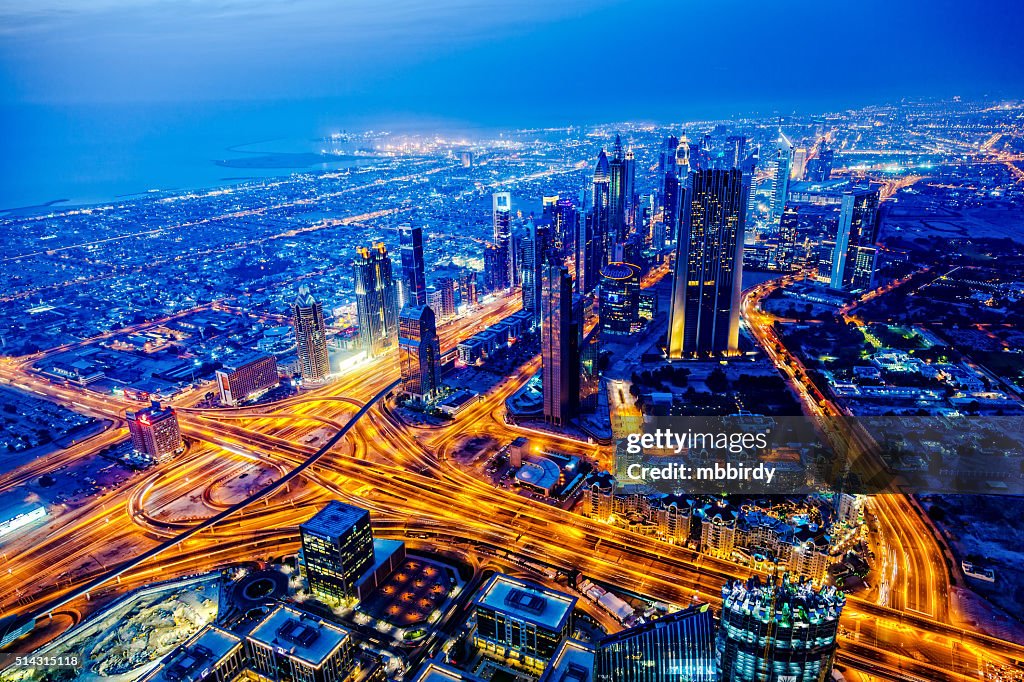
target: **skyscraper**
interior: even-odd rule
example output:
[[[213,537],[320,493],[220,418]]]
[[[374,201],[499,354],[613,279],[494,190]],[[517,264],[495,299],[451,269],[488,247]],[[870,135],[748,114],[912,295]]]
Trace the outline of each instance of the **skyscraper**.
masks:
[[[828,180],[830,177],[834,161],[834,151],[827,146],[826,142],[823,139],[820,143],[817,155],[808,160],[805,175],[806,180],[812,182],[822,182]]]
[[[675,173],[675,157],[679,142],[678,138],[674,136],[667,136],[663,141],[660,149],[658,171],[662,175],[669,172]]]
[[[182,451],[184,446],[176,413],[171,406],[161,407],[160,402],[154,401],[150,406],[134,412],[125,412],[133,448],[136,452],[149,456],[153,461],[161,462]]]
[[[393,347],[397,339],[397,302],[391,262],[384,244],[378,243],[369,248],[359,247],[353,264],[360,345],[372,356],[377,355]]]
[[[310,592],[315,596],[328,602],[337,602],[355,596],[355,582],[374,564],[374,544],[370,521],[369,511],[336,500],[330,502],[312,517],[299,526],[301,542],[300,551],[300,560]]]
[[[633,228],[636,224],[636,211],[635,164],[635,154],[631,146],[626,150],[623,162],[624,185],[625,217],[627,228]]]
[[[534,320],[534,324],[539,324],[541,308],[542,270],[544,266],[548,261],[547,257],[551,232],[551,224],[545,221],[537,222],[530,222],[528,235],[522,239],[523,255],[523,279],[522,292],[523,310],[532,313]]]
[[[625,209],[626,205],[626,190],[625,163],[620,135],[616,134],[613,150],[613,157],[609,164],[609,227],[608,232],[609,238],[605,248],[610,252],[614,244],[621,244],[625,241],[626,227]]]
[[[577,413],[579,404],[580,338],[581,333],[580,306],[574,301],[572,277],[565,267],[557,264],[550,264],[543,269],[541,325],[542,382],[545,421],[555,425],[566,425]]]
[[[502,250],[499,255],[503,260],[503,266],[506,272],[505,277],[507,284],[504,288],[514,286],[517,282],[517,246],[514,242],[511,225],[511,196],[509,192],[496,192],[492,196],[493,243]]]
[[[425,271],[423,249],[422,228],[418,226],[403,225],[399,227],[400,239],[400,249],[402,269],[403,290],[405,294],[405,305],[416,306],[426,305],[426,292]]]
[[[599,302],[601,333],[620,334],[627,334],[637,331],[640,325],[639,310],[640,284],[640,268],[628,262],[613,262],[605,265],[601,270],[602,279]]]
[[[543,212],[543,218],[551,223],[549,239],[549,247],[555,250],[562,257],[573,256],[576,247],[578,214],[575,206],[571,200],[556,196],[552,197],[545,197]]]
[[[264,392],[278,385],[279,381],[277,363],[274,356],[261,353],[250,353],[231,358],[215,373],[222,405],[234,406],[256,394]]]
[[[442,321],[447,321],[455,317],[457,311],[455,298],[456,284],[454,279],[450,277],[441,277],[436,279],[436,286],[440,293],[440,307],[434,311]]]
[[[765,585],[756,576],[746,581],[733,580],[723,586],[721,620],[717,644],[720,682],[777,682],[783,680],[798,682],[819,682],[829,678],[836,650],[836,638],[841,612],[845,604],[845,597],[833,587],[815,588],[811,582],[794,582],[787,576],[772,579]]]
[[[775,163],[772,179],[772,191],[769,209],[772,222],[779,222],[787,198],[793,152],[793,144],[780,130],[776,148]]]
[[[587,294],[593,291],[597,286],[600,268],[603,262],[604,255],[603,246],[599,240],[598,229],[598,217],[591,211],[578,221],[578,231],[575,268],[576,272],[576,288],[578,293]]]
[[[780,220],[778,246],[776,256],[776,266],[779,270],[788,271],[793,268],[797,253],[797,229],[799,221],[799,206],[787,202]]]
[[[739,308],[742,269],[743,209],[743,178],[740,170],[713,170],[692,171],[690,187],[686,194],[682,225],[676,251],[676,260],[667,340],[668,356],[674,358],[736,352],[738,348]]]
[[[717,682],[715,651],[715,621],[709,605],[705,604],[673,613],[605,637],[597,646],[594,682]]]
[[[611,167],[606,154],[603,149],[599,154],[593,180],[592,214],[594,219],[593,227],[594,233],[594,247],[600,250],[602,260],[611,240]]]
[[[399,360],[403,392],[417,398],[428,400],[434,396],[438,386],[438,368],[440,357],[440,347],[436,328],[435,315],[429,306],[406,306],[402,311],[399,318]]]
[[[490,244],[485,247],[484,254],[484,285],[488,292],[497,292],[510,288],[508,261],[508,250],[509,244],[500,245]]]
[[[808,151],[806,147],[802,146],[794,149],[792,157],[792,162],[790,172],[790,179],[799,181],[803,180],[808,156]]]
[[[842,198],[837,234],[832,260],[830,287],[834,289],[852,291],[870,288],[874,275],[877,256],[877,243],[879,224],[878,216],[879,194],[877,190],[862,187],[845,192]]]
[[[746,157],[745,153],[746,141],[746,137],[742,135],[732,135],[727,137],[726,160],[727,168],[740,168],[742,163]]]
[[[321,302],[314,298],[307,286],[303,285],[299,289],[298,295],[292,307],[292,320],[302,378],[306,381],[322,381],[330,375],[330,367],[326,337],[326,329]]]
[[[757,205],[757,184],[755,180],[755,175],[759,159],[759,148],[754,148],[750,156],[743,160],[740,167],[746,184],[744,198],[746,208],[745,219],[745,227],[750,227],[755,218]]]

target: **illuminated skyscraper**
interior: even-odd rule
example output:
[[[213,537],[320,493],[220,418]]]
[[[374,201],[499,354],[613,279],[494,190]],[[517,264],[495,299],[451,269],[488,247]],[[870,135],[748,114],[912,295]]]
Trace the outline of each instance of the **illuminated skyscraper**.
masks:
[[[484,285],[488,292],[496,292],[508,289],[510,285],[508,264],[508,243],[502,245],[488,244],[484,251]]]
[[[594,220],[593,226],[594,234],[594,245],[600,252],[602,260],[611,240],[611,168],[606,154],[603,149],[599,154],[595,170],[593,183],[592,213]]]
[[[441,277],[436,279],[436,287],[440,293],[439,308],[434,308],[438,318],[443,321],[447,321],[455,317],[456,313],[456,300],[455,296],[456,286],[455,280],[450,277]]]
[[[598,283],[600,269],[604,258],[604,250],[598,234],[598,217],[592,212],[586,214],[578,223],[578,231],[575,268],[576,272],[576,288],[578,293],[587,294],[593,291]]]
[[[738,348],[739,312],[742,266],[743,214],[743,178],[740,170],[714,170],[692,171],[689,189],[686,194],[682,228],[677,249],[667,344],[669,358],[676,358],[736,352]]]
[[[623,163],[625,212],[626,227],[631,228],[635,226],[637,216],[635,178],[635,155],[633,149],[630,148],[626,150]]]
[[[779,222],[787,198],[793,152],[793,144],[780,130],[776,148],[775,163],[772,179],[771,194],[769,210],[773,222]]]
[[[824,141],[821,141],[817,155],[810,159],[807,163],[805,175],[806,180],[812,182],[823,182],[830,178],[834,160],[834,151],[829,148]]]
[[[675,173],[675,154],[680,142],[676,136],[667,136],[663,141],[660,149],[658,171],[662,175],[669,172]]]
[[[549,239],[549,246],[560,256],[572,256],[576,248],[578,214],[576,208],[571,200],[554,196],[555,197],[544,197],[543,218],[551,223]]]
[[[357,249],[357,254],[353,264],[360,344],[372,357],[394,347],[397,339],[397,302],[391,262],[384,243],[377,243],[370,248],[362,247]]]
[[[625,262],[613,262],[605,265],[601,272],[602,277],[600,292],[600,322],[602,334],[627,334],[637,331],[640,325],[639,310],[640,284],[640,269],[635,265]]]
[[[793,149],[792,162],[790,172],[790,179],[799,181],[803,180],[807,163],[808,151],[806,147],[801,146]]]
[[[429,306],[405,306],[399,318],[399,360],[403,392],[420,399],[428,400],[434,396],[438,386],[438,367],[440,359],[440,347],[436,329],[435,315]]]
[[[755,175],[759,159],[759,148],[754,148],[750,156],[743,160],[739,168],[743,172],[745,184],[744,199],[746,208],[745,219],[745,227],[750,227],[754,220],[756,215],[757,201],[757,184],[755,180]]]
[[[161,462],[182,451],[184,446],[176,414],[171,406],[161,407],[159,402],[154,401],[150,406],[134,412],[125,412],[133,447],[136,452],[149,456],[154,461]]]
[[[517,245],[514,241],[512,232],[511,221],[512,212],[511,207],[511,196],[509,192],[499,192],[492,195],[493,242],[501,251],[498,256],[503,259],[503,266],[506,272],[505,279],[508,283],[505,288],[515,286],[518,278],[517,263]]]
[[[776,266],[779,270],[788,271],[794,267],[797,254],[797,230],[799,219],[799,207],[787,202],[780,220],[778,245],[776,257]]]
[[[625,241],[626,231],[626,190],[625,161],[623,155],[623,150],[620,136],[616,134],[613,150],[613,157],[609,164],[609,217],[608,242],[605,249],[610,253],[614,244],[621,244]]]
[[[306,522],[299,526],[301,540],[300,560],[311,594],[331,604],[355,596],[355,582],[374,564],[374,544],[369,511],[336,500],[330,502]]]
[[[720,682],[778,682],[786,679],[795,682],[819,682],[828,679],[834,660],[840,615],[845,604],[845,597],[833,587],[816,589],[810,582],[793,582],[787,575],[764,584],[755,576],[746,582],[735,580],[723,585],[721,620],[717,643]]]
[[[298,295],[292,307],[292,319],[302,379],[306,381],[322,381],[330,375],[330,368],[322,303],[313,297],[306,285],[299,287]]]
[[[426,289],[423,247],[422,228],[418,226],[403,225],[399,227],[400,237],[400,249],[402,268],[403,289],[405,296],[404,305],[421,306],[426,305]]]
[[[673,613],[605,637],[597,646],[594,682],[717,682],[715,651],[715,622],[710,607],[706,604]]]
[[[256,394],[264,392],[278,385],[279,379],[276,359],[271,355],[256,353],[230,358],[215,374],[222,404],[232,407]]]
[[[543,268],[541,325],[542,383],[545,421],[555,425],[565,425],[577,414],[579,403],[579,388],[581,329],[581,305],[574,299],[572,278],[566,267],[556,264],[552,264]]]
[[[874,275],[877,257],[877,242],[879,226],[878,214],[879,192],[868,188],[857,188],[843,194],[836,240],[833,252],[830,285],[833,289],[852,291],[870,288]]]

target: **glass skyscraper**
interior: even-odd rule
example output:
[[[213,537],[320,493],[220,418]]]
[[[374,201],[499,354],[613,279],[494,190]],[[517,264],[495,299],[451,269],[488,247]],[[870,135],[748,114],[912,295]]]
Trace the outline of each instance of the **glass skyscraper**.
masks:
[[[426,289],[422,229],[418,226],[403,225],[399,227],[400,239],[400,249],[405,298],[404,305],[415,306],[421,306],[426,305]]]
[[[674,613],[617,633],[602,640],[598,645],[595,666],[595,682],[717,682],[715,654],[715,622],[710,607],[705,604]]]
[[[330,603],[335,603],[355,596],[354,588],[356,581],[374,564],[374,546],[369,514],[367,510],[337,501],[332,501],[299,527],[301,539],[300,559],[311,594]]]
[[[323,381],[330,373],[330,368],[322,303],[312,296],[308,287],[304,285],[299,288],[298,295],[292,307],[292,320],[302,378],[307,381]]]
[[[372,357],[394,347],[397,338],[397,300],[391,262],[384,243],[378,243],[369,248],[363,247],[358,249],[354,265],[354,276],[360,344]]]
[[[667,344],[669,358],[676,358],[735,353],[738,348],[745,182],[740,171],[711,169],[691,172],[677,248]]]
[[[839,290],[855,291],[870,288],[873,278],[877,259],[878,217],[879,192],[869,188],[856,188],[843,194],[835,246],[833,251],[830,287]]]
[[[438,367],[440,356],[440,348],[436,328],[435,314],[429,306],[406,306],[401,312],[399,320],[399,358],[403,392],[421,399],[430,399],[438,388]]]

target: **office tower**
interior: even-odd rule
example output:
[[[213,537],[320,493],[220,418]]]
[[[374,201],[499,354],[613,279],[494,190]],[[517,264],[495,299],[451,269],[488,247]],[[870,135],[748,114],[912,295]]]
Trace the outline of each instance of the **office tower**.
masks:
[[[877,242],[879,226],[878,212],[879,192],[868,188],[856,188],[843,194],[836,240],[833,252],[830,287],[837,290],[854,291],[870,288],[874,275],[877,257]]]
[[[640,268],[628,262],[613,262],[605,265],[601,272],[602,278],[599,303],[601,334],[628,334],[638,331],[640,326],[639,311],[640,283]]]
[[[298,295],[292,307],[292,319],[297,348],[297,355],[299,359],[301,375],[304,381],[323,381],[330,375],[330,368],[322,303],[313,297],[306,285],[299,287]]]
[[[623,155],[623,150],[620,136],[616,134],[613,150],[613,157],[609,164],[609,228],[608,233],[610,237],[606,249],[610,250],[613,244],[620,244],[625,241],[626,231],[626,191],[625,162]]]
[[[792,158],[792,162],[790,174],[790,179],[799,181],[803,180],[808,156],[808,151],[806,147],[801,146],[794,149]]]
[[[788,271],[794,267],[797,255],[797,230],[799,219],[799,206],[787,202],[780,220],[778,246],[776,257],[776,266],[779,270]]]
[[[759,160],[759,149],[755,148],[750,155],[741,164],[740,169],[743,173],[745,183],[744,198],[746,204],[745,221],[745,227],[750,227],[754,220],[757,213],[757,185],[755,179],[756,170]]]
[[[624,186],[623,195],[624,193],[626,229],[633,228],[636,224],[636,199],[635,176],[635,154],[632,148],[626,150],[623,162]]]
[[[279,605],[256,625],[245,640],[249,671],[240,679],[256,679],[277,682],[291,682],[301,680],[311,682],[341,682],[348,679],[355,667],[355,644],[349,631],[319,617],[287,605]]]
[[[531,221],[528,235],[522,240],[523,250],[523,277],[522,294],[523,310],[532,314],[535,325],[540,323],[542,281],[543,277],[543,269],[548,260],[549,241],[551,232],[551,225],[546,222],[535,223]]]
[[[663,180],[663,220],[667,237],[671,241],[678,238],[680,212],[682,203],[683,187],[675,173],[666,173]]]
[[[426,287],[423,247],[422,228],[418,226],[403,225],[399,227],[403,290],[404,296],[403,305],[420,306],[426,305],[425,291]]]
[[[746,137],[742,135],[732,135],[727,137],[727,154],[725,161],[727,168],[740,168],[745,158]]]
[[[456,283],[454,279],[450,277],[441,277],[436,280],[435,284],[437,289],[440,293],[439,302],[439,308],[434,308],[438,318],[442,321],[447,321],[455,317],[456,313],[456,300],[455,296],[456,288]]]
[[[439,382],[440,345],[436,329],[435,315],[429,306],[408,306],[402,310],[399,319],[399,360],[403,392],[421,400],[429,400],[435,395]]]
[[[243,639],[234,633],[210,623],[198,631],[183,644],[176,647],[152,669],[139,678],[140,682],[227,682],[240,679],[240,673],[249,665],[249,659],[245,651]]]
[[[162,407],[158,401],[153,401],[150,406],[133,412],[125,412],[133,447],[136,452],[146,455],[154,461],[161,462],[182,451],[184,446],[176,414],[171,406]]]
[[[577,414],[579,399],[579,377],[580,323],[578,306],[574,305],[572,277],[564,266],[552,264],[543,268],[541,324],[542,380],[545,421],[555,425],[565,425]]]
[[[369,248],[359,247],[353,264],[360,345],[373,357],[393,347],[397,339],[397,302],[391,262],[384,244],[378,243]]]
[[[679,144],[676,150],[675,167],[676,174],[683,185],[687,181],[688,175],[691,169],[691,148],[690,143],[687,137],[684,133],[680,139]]]
[[[509,241],[511,234],[511,196],[509,192],[498,192],[492,194],[492,213],[493,235],[493,243],[497,245]]]
[[[576,247],[578,214],[575,206],[571,200],[556,196],[544,198],[543,218],[551,224],[549,239],[549,248],[553,249],[560,257],[570,257],[575,258],[574,254]]]
[[[310,592],[316,597],[329,603],[336,603],[356,596],[355,586],[360,577],[374,564],[374,541],[370,524],[370,516],[367,510],[333,500],[308,520],[299,526],[301,539],[300,560]]]
[[[229,359],[220,369],[216,370],[216,378],[222,404],[232,406],[277,386],[279,382],[277,363],[274,356],[260,353],[248,353],[236,359]]]
[[[508,243],[500,245],[490,244],[485,247],[484,256],[484,283],[487,290],[492,293],[502,291],[510,288],[508,260]]]
[[[822,139],[817,155],[810,159],[807,163],[805,175],[806,180],[812,182],[824,182],[830,178],[831,173],[834,161],[834,151],[829,148]]]
[[[776,222],[780,219],[787,196],[791,169],[793,150],[793,144],[780,130],[777,143],[771,189],[772,190],[769,208],[772,222]]]
[[[604,255],[603,246],[599,240],[598,229],[598,218],[592,213],[587,213],[582,220],[578,220],[578,231],[575,268],[577,293],[588,294],[597,287],[600,268],[603,262]]]
[[[611,224],[611,168],[606,154],[603,149],[599,154],[593,180],[592,213],[594,217],[594,240],[595,248],[599,248],[603,258],[608,244],[611,240],[610,234]]]
[[[605,637],[597,646],[594,681],[599,682],[717,682],[715,651],[715,621],[709,605],[704,604],[673,613]]]
[[[460,276],[459,281],[461,299],[463,305],[473,307],[479,305],[478,280],[477,272],[470,270],[464,270]]]
[[[691,172],[691,185],[686,194],[682,228],[677,246],[673,290],[669,314],[668,357],[675,358],[737,352],[738,348],[739,310],[742,269],[743,219],[743,179],[741,171],[712,169]]]
[[[542,671],[572,631],[573,613],[577,598],[542,587],[536,584],[498,573],[492,576],[474,599],[473,608],[475,627],[473,638],[474,645],[484,653],[502,659],[516,659],[529,670]]]
[[[676,173],[675,164],[675,157],[679,142],[678,138],[674,136],[667,136],[663,141],[660,149],[658,171],[660,175],[671,172]]]
[[[746,581],[733,580],[723,586],[721,620],[717,644],[720,682],[776,682],[780,680],[792,680],[796,682],[819,682],[829,678],[836,650],[836,637],[845,597],[833,587],[815,588],[811,582],[793,582],[788,575],[780,579],[774,577],[765,585],[756,576]]]

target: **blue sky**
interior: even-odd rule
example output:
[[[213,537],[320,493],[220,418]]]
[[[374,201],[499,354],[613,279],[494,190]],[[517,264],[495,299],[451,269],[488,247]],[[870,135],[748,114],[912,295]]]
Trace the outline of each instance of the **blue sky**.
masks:
[[[370,115],[396,112],[489,124],[615,120],[629,117],[665,120],[728,112],[818,110],[918,96],[1024,96],[1024,61],[1013,36],[1024,23],[1024,2],[1001,0],[818,0],[543,0],[294,0],[285,3],[260,0],[0,0],[0,104],[58,104],[145,102],[198,103],[225,100],[326,101]]]

